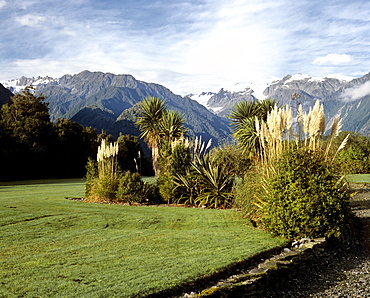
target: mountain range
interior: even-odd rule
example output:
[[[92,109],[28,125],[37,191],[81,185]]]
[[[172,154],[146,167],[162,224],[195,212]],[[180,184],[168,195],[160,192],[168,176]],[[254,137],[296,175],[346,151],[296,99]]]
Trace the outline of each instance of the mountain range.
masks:
[[[326,117],[328,124],[337,114],[341,117],[343,125],[342,129],[357,132],[364,135],[370,135],[370,73],[359,78],[352,78],[340,76],[319,78],[304,74],[288,75],[267,85],[262,94],[256,95],[253,89],[248,86],[241,87],[239,90],[229,91],[222,88],[218,93],[206,92],[199,94],[189,94],[191,98],[200,102],[212,111],[218,115],[223,116],[227,115],[232,107],[238,102],[245,100],[261,100],[267,98],[275,99],[280,105],[287,105],[296,110],[298,104],[302,104],[304,110],[306,111],[315,104],[318,99],[324,106]],[[292,101],[291,96],[295,93],[300,96]]]
[[[11,94],[19,92],[26,86],[34,86],[36,95],[42,93],[49,104],[50,114],[53,121],[62,118],[70,119],[86,126],[93,126],[99,133],[102,129],[116,137],[120,133],[138,135],[139,131],[134,122],[137,111],[137,103],[147,96],[156,96],[165,100],[167,108],[178,111],[185,116],[189,136],[201,135],[204,140],[213,139],[214,143],[230,139],[230,127],[227,115],[237,102],[248,100],[252,101],[270,98],[277,100],[282,105],[290,105],[295,109],[300,102],[306,111],[318,100],[323,103],[327,119],[331,119],[338,114],[342,117],[344,130],[355,131],[365,135],[370,134],[370,73],[358,78],[329,77],[319,78],[301,74],[293,75],[288,75],[265,86],[262,94],[257,94],[253,85],[240,85],[230,90],[223,88],[218,92],[206,92],[184,96],[177,95],[162,85],[140,81],[129,75],[116,75],[109,73],[84,71],[74,75],[65,75],[57,79],[46,77],[27,78],[23,77],[16,80],[0,81],[0,105],[8,101]],[[291,99],[293,93],[299,94],[299,98]]]
[[[194,100],[173,93],[162,85],[140,81],[129,75],[116,75],[108,73],[84,71],[74,75],[65,75],[58,79],[47,77],[28,78],[22,77],[17,80],[2,82],[13,92],[18,92],[26,86],[34,86],[36,94],[43,94],[49,104],[49,110],[52,120],[55,121],[60,118],[66,118],[86,126],[93,126],[99,133],[102,129],[116,137],[119,133],[136,135],[140,134],[134,123],[137,112],[137,103],[149,96],[155,96],[165,100],[168,109],[177,111],[184,115],[189,136],[201,136],[205,140],[212,138],[214,142],[230,138],[230,130],[227,119],[219,117]]]

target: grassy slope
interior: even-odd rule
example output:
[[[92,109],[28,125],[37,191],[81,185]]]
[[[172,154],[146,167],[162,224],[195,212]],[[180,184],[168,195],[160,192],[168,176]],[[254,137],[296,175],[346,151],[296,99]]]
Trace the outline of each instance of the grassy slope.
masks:
[[[221,268],[283,243],[282,239],[274,238],[244,223],[230,210],[215,210],[184,208],[152,207],[135,207],[86,203],[64,199],[64,197],[83,197],[84,183],[80,181],[65,181],[61,183],[54,183],[40,184],[0,186],[0,297],[13,297],[17,296],[34,297],[38,296],[85,297],[123,297],[142,296],[181,284],[187,281],[213,273]]]

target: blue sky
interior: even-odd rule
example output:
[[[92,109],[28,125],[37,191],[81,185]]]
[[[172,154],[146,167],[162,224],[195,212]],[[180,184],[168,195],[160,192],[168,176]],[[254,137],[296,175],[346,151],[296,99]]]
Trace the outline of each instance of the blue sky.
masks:
[[[34,0],[0,0],[0,80],[19,78],[21,76],[46,76],[59,77],[65,74],[74,74],[84,70],[109,72],[117,74],[131,74],[140,80],[162,84],[178,94],[205,91],[217,91],[222,87],[241,82],[265,82],[291,74],[303,73],[318,77],[336,74],[355,77],[370,73],[370,0],[337,1],[331,0],[184,0],[64,0],[60,1]]]

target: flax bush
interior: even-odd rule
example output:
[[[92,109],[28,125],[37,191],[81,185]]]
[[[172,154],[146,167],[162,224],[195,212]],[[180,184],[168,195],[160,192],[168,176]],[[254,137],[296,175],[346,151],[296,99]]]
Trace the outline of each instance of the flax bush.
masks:
[[[191,141],[186,140],[176,147],[182,158],[182,162],[172,162],[177,167],[171,167],[177,171],[172,173],[171,185],[172,195],[176,196],[177,202],[192,205],[205,206],[211,208],[226,208],[230,206],[233,199],[232,191],[234,180],[234,175],[231,175],[227,172],[226,165],[219,162],[218,160],[212,159],[207,151],[211,144],[211,139],[207,144],[200,139],[197,138]]]
[[[199,175],[196,174],[194,170],[190,169],[184,174],[179,174],[174,177],[174,182],[176,187],[177,203],[181,203],[189,206],[193,206],[197,205],[197,199],[201,194],[203,187]]]
[[[198,205],[205,206],[213,208],[226,208],[231,206],[233,201],[233,195],[232,191],[234,183],[234,176],[229,175],[226,171],[225,165],[210,160],[209,155],[203,156],[197,156],[196,160],[192,162],[192,166],[196,173],[198,177],[201,187],[201,191],[199,195],[195,200]]]

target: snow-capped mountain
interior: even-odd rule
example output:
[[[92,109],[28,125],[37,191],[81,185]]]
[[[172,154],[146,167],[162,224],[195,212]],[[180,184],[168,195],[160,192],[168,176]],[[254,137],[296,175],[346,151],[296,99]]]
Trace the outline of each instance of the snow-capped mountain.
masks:
[[[183,97],[175,94],[162,85],[137,80],[131,75],[117,75],[110,73],[84,71],[74,75],[65,75],[58,79],[47,77],[28,78],[24,77],[17,80],[9,80],[2,83],[16,93],[28,86],[35,87],[35,94],[44,94],[49,105],[49,111],[52,121],[56,121],[61,118],[70,119],[78,123],[96,128],[99,132],[103,130],[117,137],[119,133],[136,135],[140,133],[134,123],[137,110],[136,104],[148,96],[158,97],[166,101],[167,108],[178,111],[185,115],[189,136],[201,135],[205,141],[212,138],[217,145],[217,140],[226,139],[230,137],[230,130],[227,119],[218,116],[212,113],[203,106],[187,97]]]
[[[216,93],[214,92],[205,92],[198,94],[193,94],[187,95],[192,99],[203,105],[214,113],[222,116],[226,116],[236,103],[245,100],[255,100],[264,98],[263,91],[267,84],[238,83],[233,85],[222,88]]]
[[[49,84],[53,82],[57,82],[57,79],[52,78],[48,76],[44,77],[39,77],[41,76],[29,78],[22,76],[21,78],[17,79],[8,80],[2,81],[0,82],[4,87],[8,89],[13,93],[18,93],[25,89],[27,87],[31,87],[35,88],[40,85],[44,85]]]
[[[300,94],[302,102],[311,101],[316,101],[316,99],[323,100],[328,100],[331,96],[334,93],[350,81],[347,79],[339,78],[331,76],[331,77],[318,78],[303,74],[298,74],[296,75],[286,75],[283,79],[275,81],[266,88],[263,93],[266,97],[275,99],[276,100],[283,104],[287,104],[290,100],[291,94],[296,93]]]
[[[217,93],[211,92],[203,92],[199,94],[190,94],[186,96],[190,97],[193,100],[197,101],[199,103],[204,106],[208,108],[211,108],[208,105],[209,100]]]
[[[273,98],[281,104],[290,104],[291,96],[294,92],[300,94],[300,102],[306,107],[311,106],[317,99],[322,100],[327,100],[337,91],[354,78],[337,75],[332,75],[325,77],[315,77],[304,74],[297,74],[295,75],[288,75],[281,79],[273,81],[270,83],[239,83],[229,87],[221,88],[218,93],[206,92],[199,94],[190,94],[190,98],[200,103],[213,112],[221,116],[226,116],[237,102],[247,100],[261,100],[267,98]]]
[[[282,105],[297,107],[298,102],[302,104],[305,110],[313,106],[316,100],[320,100],[324,105],[328,121],[335,115],[340,115],[343,120],[343,129],[355,131],[365,134],[370,134],[370,73],[358,78],[353,78],[334,75],[321,78],[304,74],[288,75],[278,80],[263,84],[240,83],[222,88],[217,92],[205,92],[198,94],[190,94],[184,97],[174,94],[164,87],[157,84],[143,82],[137,80],[130,75],[117,75],[106,73],[84,71],[76,75],[66,75],[58,79],[47,77],[26,78],[22,77],[17,80],[11,80],[0,82],[14,93],[28,86],[36,87],[36,93],[42,93],[47,96],[52,119],[75,117],[83,108],[92,107],[90,111],[105,113],[104,119],[110,114],[110,122],[115,121],[121,112],[133,106],[145,96],[157,96],[167,100],[176,109],[181,111],[193,120],[197,118],[195,114],[204,114],[204,119],[193,126],[195,132],[202,131],[215,130],[205,119],[212,119],[212,123],[223,123],[218,129],[226,131],[223,121],[235,104],[241,101],[254,101],[269,98],[276,100]],[[299,94],[299,98],[292,100],[291,95],[295,93]],[[194,109],[194,114],[189,113],[189,108]],[[90,113],[88,118],[94,120]],[[220,132],[216,134],[224,134]]]

